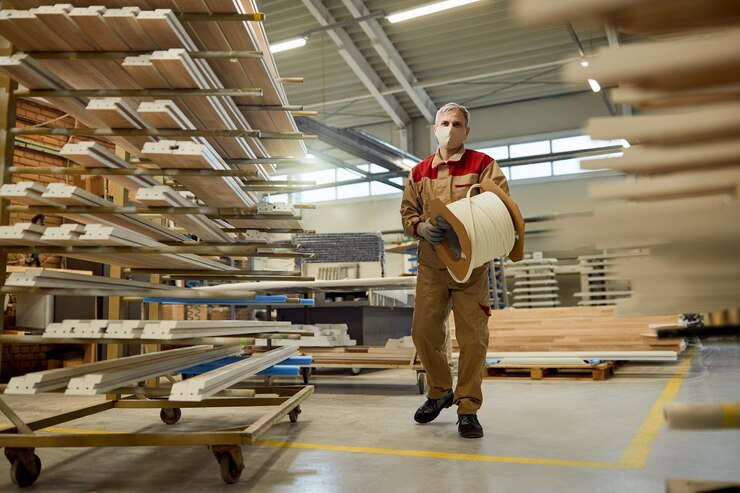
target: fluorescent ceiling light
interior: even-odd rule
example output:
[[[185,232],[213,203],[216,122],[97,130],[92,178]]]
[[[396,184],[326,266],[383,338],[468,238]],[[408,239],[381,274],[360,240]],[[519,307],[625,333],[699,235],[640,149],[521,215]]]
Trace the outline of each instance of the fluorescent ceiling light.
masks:
[[[270,45],[270,50],[273,54],[288,50],[305,46],[308,41],[304,38],[297,38],[295,39],[287,40]]]
[[[630,148],[631,146],[629,142],[627,140],[623,139],[622,140],[622,144],[623,148]]]
[[[582,59],[580,62],[581,67],[587,67],[589,66],[589,62],[585,59]]]
[[[316,157],[316,156],[310,153],[307,153],[306,156],[307,159],[315,159]]]
[[[390,14],[385,18],[391,23],[395,23],[435,13],[479,1],[477,0],[445,0],[443,1],[435,2],[418,7]]]
[[[601,87],[599,83],[594,79],[588,79],[588,83],[593,92],[597,92],[601,91]]]

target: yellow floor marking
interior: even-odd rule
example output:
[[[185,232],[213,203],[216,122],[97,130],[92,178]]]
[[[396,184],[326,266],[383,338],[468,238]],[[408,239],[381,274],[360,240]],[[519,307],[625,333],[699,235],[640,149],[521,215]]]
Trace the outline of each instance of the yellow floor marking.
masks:
[[[643,468],[664,421],[663,407],[674,400],[682,385],[691,365],[693,354],[689,354],[680,364],[665,386],[662,392],[652,407],[650,412],[643,422],[630,443],[619,459],[618,463],[621,467],[638,469]]]
[[[620,464],[602,462],[552,459],[496,456],[416,450],[395,449],[360,447],[290,442],[267,441],[259,440],[254,445],[314,450],[387,455],[420,457],[496,463],[505,463],[539,465],[546,465],[568,467],[593,468],[604,468],[615,469],[622,468]]]
[[[253,445],[261,446],[342,452],[400,456],[407,456],[491,463],[501,463],[586,468],[617,469],[639,469],[645,466],[646,460],[663,423],[663,406],[674,400],[689,370],[694,355],[689,355],[681,363],[667,383],[645,419],[619,460],[615,463],[558,459],[495,456],[471,454],[416,450],[364,447],[258,440]],[[48,432],[101,434],[110,433],[126,433],[107,431],[70,428],[50,427],[43,430]],[[2,423],[0,430],[11,426],[6,423]]]

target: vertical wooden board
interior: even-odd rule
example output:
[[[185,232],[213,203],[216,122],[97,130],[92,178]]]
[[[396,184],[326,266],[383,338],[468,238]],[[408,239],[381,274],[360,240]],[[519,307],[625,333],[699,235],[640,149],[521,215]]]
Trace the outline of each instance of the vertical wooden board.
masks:
[[[21,45],[16,46],[24,51],[37,50],[49,51],[68,50],[70,45],[47,27],[41,20],[32,13],[28,11],[10,11],[7,16],[15,26],[17,31],[25,33],[23,40],[28,42]]]
[[[104,20],[102,14],[106,11],[105,7],[97,6],[98,7],[76,8],[71,11],[69,15],[70,20],[72,21],[93,40],[100,49],[108,51],[126,51],[130,49],[127,43],[120,38],[117,33],[113,31],[109,28]]]
[[[141,88],[156,89],[164,89],[169,88],[169,84],[152,63],[150,55],[140,55],[126,58],[121,65],[122,69],[126,71],[129,75]]]
[[[166,52],[156,52],[150,59],[151,63],[169,84],[172,88],[191,89],[195,89],[199,87],[193,75],[186,66],[182,57],[174,53]]]
[[[73,51],[92,51],[98,48],[97,44],[80,29],[79,26],[67,15],[71,8],[62,4],[51,6],[44,6],[32,10],[36,17],[44,23],[49,30],[53,32],[66,42],[70,46]]]
[[[139,13],[141,9],[130,7],[118,9],[109,9],[103,14],[103,18],[109,28],[128,44],[131,49],[137,51],[146,51],[158,49],[156,44],[137,21],[136,17]]]
[[[155,11],[142,11],[136,18],[140,26],[145,30],[160,49],[183,48],[192,51],[198,48],[189,38],[183,27],[177,18],[171,10],[159,10]]]

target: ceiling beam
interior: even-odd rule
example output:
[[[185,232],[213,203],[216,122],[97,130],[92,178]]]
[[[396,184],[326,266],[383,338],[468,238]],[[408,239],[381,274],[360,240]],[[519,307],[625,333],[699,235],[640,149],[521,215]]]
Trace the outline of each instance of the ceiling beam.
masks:
[[[376,181],[403,190],[404,186],[391,181],[384,176],[390,176],[386,173],[380,174],[374,174],[360,169],[353,165],[348,164],[341,160],[316,149],[310,149],[310,152],[316,156],[320,160],[337,167],[342,168],[361,175],[371,181]],[[405,174],[400,174],[399,172],[398,176],[405,176]],[[334,186],[334,184],[327,184],[327,186]]]
[[[336,148],[362,159],[364,162],[376,164],[391,171],[407,173],[411,168],[402,162],[405,159],[415,164],[422,160],[419,157],[389,144],[367,133],[351,129],[341,129],[329,126],[311,118],[298,116],[293,118],[300,131],[317,135],[318,139]]]
[[[419,110],[428,123],[434,123],[436,111],[436,105],[423,88],[414,87],[418,80],[385,32],[376,18],[367,18],[370,13],[363,0],[341,0],[354,18],[366,18],[358,23],[372,43],[374,49],[390,70],[403,89]]]
[[[344,29],[339,27],[327,31],[327,34],[337,46],[340,55],[383,109],[390,117],[397,127],[405,129],[410,120],[409,116],[399,103],[394,96],[382,94],[387,88],[357,47],[354,42]],[[337,23],[321,0],[302,0],[305,6],[322,27]]]
[[[570,58],[561,60],[539,64],[502,70],[481,73],[450,78],[433,79],[416,83],[414,87],[424,89],[441,86],[504,76],[565,65],[580,59],[578,58]],[[327,105],[342,104],[371,98],[372,96],[368,94],[357,94],[357,95],[340,99],[331,100],[319,103],[303,105],[305,109],[321,109]],[[390,95],[404,92],[404,88],[400,87],[390,88],[383,92],[384,95]]]

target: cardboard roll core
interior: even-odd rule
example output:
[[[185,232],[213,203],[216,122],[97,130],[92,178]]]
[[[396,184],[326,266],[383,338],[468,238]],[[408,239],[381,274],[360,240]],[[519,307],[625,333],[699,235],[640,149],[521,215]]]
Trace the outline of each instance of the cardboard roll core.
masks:
[[[469,269],[472,258],[472,243],[464,225],[448,208],[446,204],[436,197],[431,203],[431,221],[436,224],[436,217],[442,217],[450,224],[458,238],[461,251],[459,258],[447,239],[434,247],[436,253],[452,274],[458,279],[464,279]],[[492,180],[485,180],[480,187],[481,192],[492,192],[502,200],[511,217],[516,234],[514,246],[507,256],[513,261],[519,261],[523,259],[524,249],[524,220],[517,204],[498,186]]]

